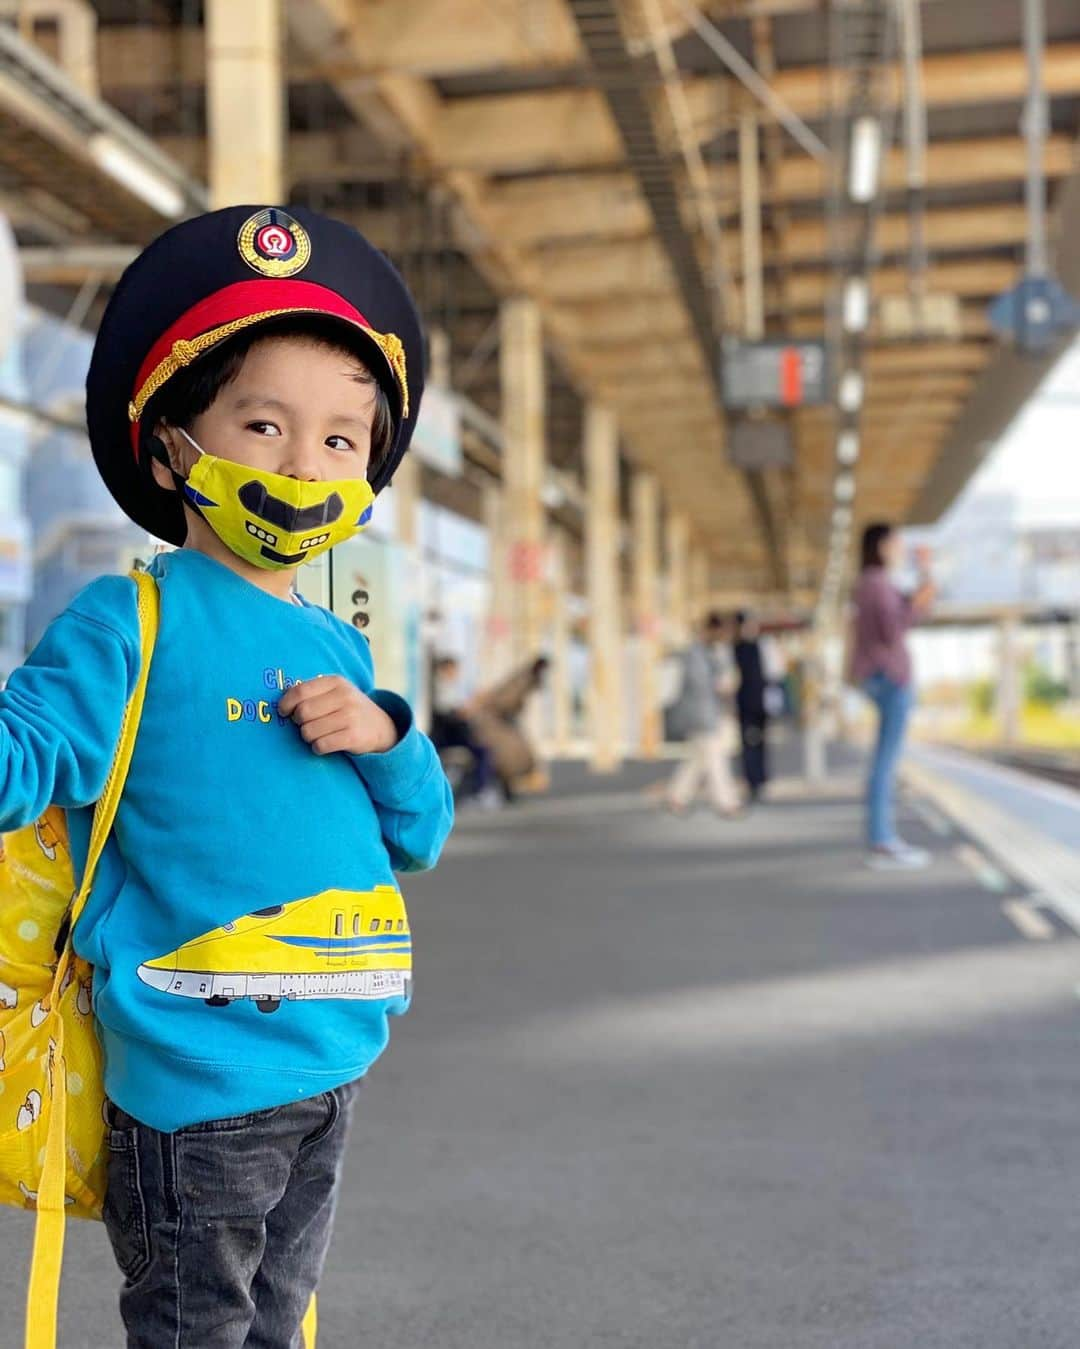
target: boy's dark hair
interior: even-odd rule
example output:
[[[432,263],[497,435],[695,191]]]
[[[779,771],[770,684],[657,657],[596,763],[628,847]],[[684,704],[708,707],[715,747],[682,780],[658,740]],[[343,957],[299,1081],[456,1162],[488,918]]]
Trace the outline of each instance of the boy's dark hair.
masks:
[[[718,611],[713,611],[707,614],[704,624],[705,631],[710,634],[723,631],[728,626],[728,620],[726,615]]]
[[[882,522],[868,524],[863,533],[861,547],[861,566],[863,570],[872,567],[882,566],[881,545],[893,532],[893,525]]]
[[[371,370],[363,338],[351,342],[346,327],[324,317],[288,315],[279,320],[271,320],[245,329],[216,346],[189,366],[178,371],[148,403],[141,421],[146,437],[153,435],[160,422],[190,430],[192,422],[212,405],[223,389],[237,377],[250,350],[260,342],[272,338],[295,337],[347,355],[361,362],[366,373],[357,379],[376,385],[376,397],[367,478],[372,478],[391,451],[394,439],[394,426],[389,397]],[[143,447],[139,457],[149,473],[150,455]]]

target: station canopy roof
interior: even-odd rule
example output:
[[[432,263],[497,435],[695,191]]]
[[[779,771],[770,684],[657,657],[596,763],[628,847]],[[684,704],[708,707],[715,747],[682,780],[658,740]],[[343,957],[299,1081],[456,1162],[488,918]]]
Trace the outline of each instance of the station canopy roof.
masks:
[[[864,380],[851,530],[870,518],[930,520],[947,505],[1047,368],[1058,347],[1032,359],[1005,349],[989,329],[987,306],[1024,274],[1027,151],[1020,127],[1027,86],[1021,3],[923,0],[919,89],[926,128],[925,187],[912,194],[905,151],[902,34],[894,1],[716,0],[310,0],[286,7],[289,197],[353,220],[404,267],[430,322],[448,333],[455,386],[497,417],[499,299],[527,294],[541,306],[547,350],[548,440],[553,463],[572,470],[579,464],[583,406],[595,399],[615,408],[627,463],[655,470],[666,498],[710,552],[714,587],[811,602],[820,588],[833,524],[839,416],[835,402],[777,410],[795,448],[790,464],[753,470],[732,462],[734,417],[721,398],[723,338],[826,342],[834,375],[856,358]],[[0,29],[0,204],[15,225],[33,299],[92,324],[126,256],[177,216],[206,206],[205,14],[199,0],[39,0],[21,26]],[[1073,0],[1047,0],[1044,75],[1050,119],[1043,155],[1058,275],[1080,295],[1080,194],[1073,179],[1080,117],[1080,9]],[[880,191],[852,230],[847,182],[852,125],[867,114],[881,126]],[[887,301],[911,294],[913,233],[925,240],[924,292],[946,300],[947,323],[905,335]],[[869,277],[870,325],[854,346],[841,321],[846,278]],[[65,24],[86,32],[87,13],[96,24],[93,45],[73,71]],[[149,168],[158,193],[133,180],[117,156]],[[731,68],[755,71],[769,88],[765,103]]]

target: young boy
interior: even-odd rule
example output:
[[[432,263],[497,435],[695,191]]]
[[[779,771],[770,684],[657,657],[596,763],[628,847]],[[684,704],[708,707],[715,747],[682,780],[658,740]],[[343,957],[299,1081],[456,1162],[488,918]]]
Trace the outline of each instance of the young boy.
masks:
[[[91,449],[107,485],[130,518],[180,549],[153,562],[162,614],[140,729],[122,802],[73,944],[95,968],[93,1004],[104,1052],[111,1163],[104,1220],[125,1281],[120,1301],[130,1349],[293,1349],[326,1253],[354,1089],[388,1042],[387,1018],[409,1007],[412,940],[394,873],[433,866],[452,823],[452,797],[434,751],[399,696],[375,688],[368,643],[353,627],[295,595],[297,566],[361,528],[409,442],[423,386],[420,326],[404,284],[387,260],[349,227],[308,212],[236,206],[176,226],[149,247],[125,273],[103,319],[87,383]],[[50,801],[68,808],[77,870],[86,856],[92,807],[103,789],[140,661],[136,593],[130,577],[104,577],[87,588],[54,623],[0,698],[0,829],[31,822]]]

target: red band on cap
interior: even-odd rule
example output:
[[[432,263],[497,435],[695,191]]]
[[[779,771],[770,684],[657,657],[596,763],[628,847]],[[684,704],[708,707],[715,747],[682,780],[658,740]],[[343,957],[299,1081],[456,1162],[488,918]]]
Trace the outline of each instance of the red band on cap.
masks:
[[[301,311],[338,317],[368,329],[372,328],[363,314],[333,290],[315,283],[301,280],[268,280],[264,279],[233,283],[206,297],[184,313],[158,338],[146,356],[139,370],[132,393],[133,398],[179,340],[188,340],[235,321],[268,311]],[[138,459],[139,421],[134,421],[131,428],[133,448]]]

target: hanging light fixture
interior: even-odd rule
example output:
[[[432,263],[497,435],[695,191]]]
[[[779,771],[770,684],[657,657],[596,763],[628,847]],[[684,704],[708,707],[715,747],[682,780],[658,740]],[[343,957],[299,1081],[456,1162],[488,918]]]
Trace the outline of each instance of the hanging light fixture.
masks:
[[[844,412],[851,413],[857,412],[862,405],[864,392],[864,382],[861,373],[854,369],[848,369],[841,378],[838,390],[838,399],[840,407]]]
[[[864,332],[868,325],[870,309],[870,294],[868,280],[862,276],[850,276],[846,282],[843,299],[843,322],[845,330],[850,333]]]
[[[852,201],[861,204],[866,204],[873,200],[877,193],[881,154],[881,122],[876,116],[863,115],[855,119],[852,131],[849,165],[848,191]]]
[[[860,444],[858,433],[853,430],[849,429],[841,432],[836,442],[836,457],[838,462],[845,467],[849,467],[855,464],[859,456]]]

